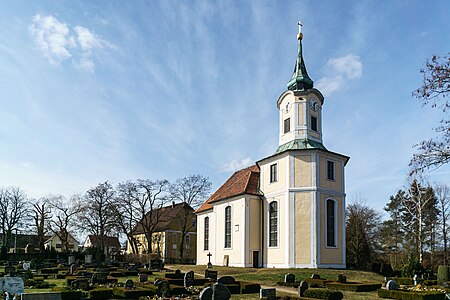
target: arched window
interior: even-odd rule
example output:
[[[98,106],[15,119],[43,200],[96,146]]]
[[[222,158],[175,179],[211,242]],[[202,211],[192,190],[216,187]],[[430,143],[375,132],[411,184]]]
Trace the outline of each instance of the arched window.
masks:
[[[225,209],[225,242],[224,247],[227,248],[231,248],[231,206],[227,206]]]
[[[326,245],[329,247],[336,247],[336,203],[333,199],[328,199],[326,202],[326,236],[327,240]]]
[[[204,222],[204,251],[209,250],[209,217],[205,217]]]
[[[275,200],[269,204],[269,247],[277,247],[278,245],[278,204]]]

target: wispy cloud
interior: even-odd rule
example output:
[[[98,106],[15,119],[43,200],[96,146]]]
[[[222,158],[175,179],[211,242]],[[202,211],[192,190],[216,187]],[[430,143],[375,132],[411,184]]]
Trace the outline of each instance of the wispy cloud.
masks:
[[[328,96],[334,92],[345,88],[346,84],[349,80],[359,79],[362,75],[363,64],[362,63],[359,56],[352,54],[347,54],[349,55],[329,59],[326,65],[326,73],[331,75],[320,78],[317,83],[318,90],[319,88],[325,96]]]
[[[88,28],[80,26],[75,26],[71,29],[67,24],[60,21],[55,16],[43,16],[39,15],[34,16],[33,21],[29,28],[31,34],[39,51],[53,64],[59,64],[66,60],[72,59],[75,65],[84,71],[93,72],[95,68],[94,57],[94,51],[102,49],[112,49],[116,48],[113,44],[103,39],[89,30]]]
[[[254,163],[253,162],[250,158],[246,157],[239,161],[240,160],[233,160],[221,166],[221,172],[233,172],[243,168],[246,167],[247,167]]]

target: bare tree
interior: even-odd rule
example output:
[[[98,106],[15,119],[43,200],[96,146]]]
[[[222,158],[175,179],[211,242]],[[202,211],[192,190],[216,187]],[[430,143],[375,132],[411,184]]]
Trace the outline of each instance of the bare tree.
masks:
[[[447,223],[449,222],[450,214],[450,190],[448,186],[444,184],[437,184],[434,186],[434,190],[437,202],[437,206],[439,211],[439,223],[440,235],[443,241],[444,261],[444,265],[448,264],[447,263],[447,259],[448,237],[448,227]]]
[[[113,213],[115,218],[116,225],[122,233],[126,235],[128,243],[133,254],[138,254],[138,246],[137,241],[133,233],[133,230],[136,225],[138,221],[136,219],[139,212],[135,209],[137,203],[140,198],[139,197],[138,188],[136,183],[128,181],[118,184],[116,189],[117,193],[112,204]]]
[[[140,180],[137,181],[138,194],[138,198],[135,204],[135,210],[137,213],[136,217],[137,225],[135,229],[141,229],[146,239],[147,245],[147,252],[152,254],[153,250],[152,247],[153,235],[157,229],[158,224],[163,216],[161,208],[167,200],[167,196],[166,194],[169,184],[168,180],[158,180],[154,181],[148,180]]]
[[[439,104],[439,101],[444,99],[450,95],[450,53],[445,57],[433,56],[431,61],[427,60],[425,68],[420,71],[423,75],[423,85],[412,94],[416,97],[425,105],[430,104],[433,107],[440,107],[445,114],[450,107],[450,102],[446,100]],[[410,164],[412,168],[411,174],[426,170],[435,169],[445,164],[450,162],[450,120],[442,118],[440,126],[435,129],[439,136],[420,142],[415,146],[419,151],[414,154]]]
[[[72,196],[68,201],[61,195],[56,196],[52,195],[47,197],[47,200],[49,204],[49,208],[52,212],[52,216],[49,222],[49,227],[52,232],[61,239],[61,250],[66,251],[70,250],[69,243],[69,231],[77,227],[78,224],[76,219],[81,211],[80,196],[76,195]]]
[[[84,230],[98,237],[100,244],[100,249],[104,252],[106,240],[106,237],[114,232],[117,224],[115,221],[115,212],[113,208],[113,202],[115,195],[115,191],[112,185],[107,181],[103,183],[101,183],[87,191],[81,202],[80,224]]]
[[[12,232],[18,229],[29,221],[28,216],[29,216],[28,211],[29,208],[27,194],[26,196],[25,192],[18,187],[9,187],[5,188],[0,188],[0,228],[3,234],[2,239],[3,245],[9,245],[12,237]]]
[[[51,212],[49,208],[49,204],[46,198],[42,198],[35,202],[32,209],[33,215],[33,221],[38,239],[38,243],[40,252],[43,253],[45,249],[44,242],[45,244],[45,236],[49,230],[47,225],[51,217]]]
[[[378,247],[379,236],[379,229],[381,225],[381,213],[371,208],[360,198],[356,198],[353,203],[351,203],[347,206],[346,221],[346,236],[347,258],[347,264],[364,269],[368,268]]]
[[[184,246],[187,233],[196,226],[196,220],[192,208],[197,208],[205,201],[211,189],[211,183],[208,178],[201,175],[191,175],[186,177],[178,179],[174,183],[170,185],[170,196],[173,201],[180,202],[187,204],[182,211],[180,216],[181,236],[182,234],[179,244],[179,255],[182,260],[184,254]]]

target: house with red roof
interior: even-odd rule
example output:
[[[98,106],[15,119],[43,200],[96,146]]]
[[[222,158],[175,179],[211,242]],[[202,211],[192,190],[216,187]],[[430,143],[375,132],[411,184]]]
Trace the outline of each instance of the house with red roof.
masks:
[[[279,115],[279,145],[274,153],[258,161],[254,165],[235,172],[197,211],[197,264],[202,265],[208,264],[244,267],[312,268],[346,268],[345,235],[345,182],[344,169],[350,157],[329,150],[324,146],[322,136],[322,111],[324,103],[324,96],[314,85],[307,72],[303,57],[301,24],[299,24],[298,43],[298,53],[293,75],[287,85],[287,90],[281,94],[276,103]]]

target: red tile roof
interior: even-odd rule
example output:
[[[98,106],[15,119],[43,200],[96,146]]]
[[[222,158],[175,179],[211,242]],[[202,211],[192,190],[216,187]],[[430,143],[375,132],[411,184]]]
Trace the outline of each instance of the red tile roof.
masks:
[[[107,236],[102,237],[97,235],[88,235],[87,239],[88,238],[93,246],[95,247],[99,247],[101,244],[101,240],[103,239],[104,248],[105,247],[114,247],[118,249],[122,248],[121,247],[120,243],[117,237]]]
[[[212,203],[239,195],[247,194],[256,195],[260,195],[259,188],[259,184],[260,170],[257,165],[253,165],[246,168],[235,172],[204,204],[200,206],[196,213],[212,209],[213,206]]]
[[[148,222],[148,224],[155,224],[154,232],[159,232],[167,229],[172,221],[177,218],[180,213],[183,209],[193,212],[193,208],[185,202],[180,202],[182,203],[177,203],[167,206],[156,209],[150,212],[145,216],[146,220],[141,222]],[[133,234],[142,234],[145,232],[140,221],[136,225],[133,231]]]

